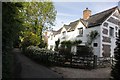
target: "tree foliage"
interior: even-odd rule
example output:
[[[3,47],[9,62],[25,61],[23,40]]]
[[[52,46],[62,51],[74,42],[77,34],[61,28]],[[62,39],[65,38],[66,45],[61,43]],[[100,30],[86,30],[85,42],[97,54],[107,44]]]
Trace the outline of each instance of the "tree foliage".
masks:
[[[21,33],[25,33],[20,36],[23,38],[25,38],[24,34],[25,36],[26,31],[32,32],[33,33],[40,38],[39,42],[42,41],[42,30],[47,28],[48,27],[53,26],[54,24],[54,23],[56,16],[56,11],[52,2],[24,2],[23,5],[24,9],[20,11],[23,13],[22,16],[24,18],[24,22],[23,25],[25,26],[23,30],[22,32],[21,30]],[[27,39],[23,39],[25,40]]]
[[[7,48],[5,47],[12,47],[13,45],[13,43],[19,35],[20,29],[21,31],[22,22],[19,15],[19,9],[22,9],[22,5],[19,3],[13,3],[9,2],[5,3],[5,1],[2,5],[3,9],[2,10],[2,28],[3,26],[2,31],[2,41],[3,45],[2,45],[4,50],[5,49]]]
[[[114,50],[115,63],[116,64],[112,66],[112,69],[111,74],[113,78],[111,79],[116,80],[120,80],[120,30],[119,32],[119,36],[117,38],[116,45],[117,45],[115,49]]]
[[[92,43],[96,38],[99,34],[98,31],[94,30],[95,31],[92,31],[87,35],[88,37],[87,45],[91,45]]]
[[[56,42],[55,40],[55,51],[58,51],[58,47],[60,42],[60,40],[59,38]]]
[[[26,46],[31,46],[32,45],[36,46],[40,44],[40,40],[39,36],[35,34],[32,32],[27,31],[23,33],[24,38],[20,37],[22,44],[22,45],[28,47]]]
[[[61,47],[64,47],[71,48],[71,46],[81,44],[83,42],[81,40],[77,40],[73,41],[67,40],[69,41],[62,41],[61,43]]]

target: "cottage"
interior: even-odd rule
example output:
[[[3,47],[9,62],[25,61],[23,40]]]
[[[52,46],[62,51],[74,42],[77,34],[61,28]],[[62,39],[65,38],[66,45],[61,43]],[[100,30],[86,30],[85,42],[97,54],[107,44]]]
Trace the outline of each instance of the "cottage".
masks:
[[[46,33],[48,46],[48,49],[50,49],[54,50],[55,46],[55,40],[56,42],[59,38],[60,40],[60,42],[69,40],[73,41],[76,40],[82,40],[82,43],[79,45],[85,45],[87,43],[88,39],[88,35],[89,35],[91,31],[97,31],[98,33],[98,34],[94,40],[92,42],[91,46],[93,47],[94,55],[97,55],[99,57],[108,56],[106,57],[114,56],[114,49],[116,46],[115,41],[116,43],[116,37],[118,36],[118,32],[120,29],[120,11],[117,5],[116,7],[114,7],[110,9],[104,11],[93,15],[91,15],[91,9],[90,11],[87,7],[83,12],[83,18],[81,18],[78,20],[72,22],[68,25],[65,25],[62,27],[57,31],[50,31]],[[79,46],[73,46],[71,50],[71,51],[76,52],[79,48]]]

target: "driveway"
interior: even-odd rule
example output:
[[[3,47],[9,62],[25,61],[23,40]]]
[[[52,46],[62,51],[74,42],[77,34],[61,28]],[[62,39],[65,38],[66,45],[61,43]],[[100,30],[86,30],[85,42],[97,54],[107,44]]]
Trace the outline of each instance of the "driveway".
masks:
[[[51,70],[46,67],[36,63],[27,57],[22,54],[21,54],[20,50],[16,48],[16,49],[13,50],[13,51],[15,55],[15,65],[16,63],[15,72],[16,78],[60,78],[63,76],[61,76],[57,73]]]
[[[102,78],[110,78],[110,74],[111,68],[110,67],[106,68],[102,68],[90,70],[80,69],[73,68],[61,67],[52,67],[51,69],[56,72],[57,72],[63,76],[65,78],[99,78],[97,79]]]

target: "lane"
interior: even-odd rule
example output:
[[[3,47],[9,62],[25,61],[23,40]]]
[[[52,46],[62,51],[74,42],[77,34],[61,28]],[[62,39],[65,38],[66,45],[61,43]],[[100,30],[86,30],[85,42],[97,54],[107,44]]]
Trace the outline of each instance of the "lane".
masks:
[[[100,68],[91,70],[79,69],[73,68],[69,68],[65,67],[67,68],[63,67],[52,67],[51,69],[62,74],[64,76],[62,77],[69,78],[99,78],[97,79],[101,78],[99,79],[104,78],[102,79],[106,78],[104,79],[109,78],[112,76],[110,76],[111,68],[110,67],[106,68]]]
[[[16,61],[18,65],[15,67],[17,67],[17,71],[21,73],[20,76],[22,78],[61,78],[62,76],[57,73],[54,72],[46,67],[43,66],[34,62],[33,61],[22,54],[21,53],[19,49],[15,49],[14,51],[15,53]]]

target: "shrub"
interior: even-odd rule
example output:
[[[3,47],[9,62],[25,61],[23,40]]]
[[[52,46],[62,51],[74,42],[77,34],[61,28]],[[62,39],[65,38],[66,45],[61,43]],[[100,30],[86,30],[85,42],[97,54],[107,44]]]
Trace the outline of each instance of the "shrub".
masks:
[[[87,45],[91,45],[94,40],[96,39],[99,34],[98,31],[94,30],[95,31],[92,31],[87,35],[88,39],[87,41]]]
[[[64,55],[65,55],[65,56],[67,59],[70,58],[71,54],[71,48],[73,45],[77,45],[82,43],[82,41],[81,40],[77,40],[73,41],[67,40],[69,41],[65,41],[61,42],[61,48],[59,49],[60,51],[59,52]]]
[[[36,46],[31,46],[27,47],[27,48],[24,54],[34,60],[38,62],[42,63],[46,65],[49,65],[52,60],[50,59],[53,59],[55,53],[58,53],[55,51],[49,50],[44,48],[40,48]]]
[[[80,40],[75,40],[74,42],[73,40],[73,45],[77,45],[82,43],[82,41]]]
[[[55,51],[58,51],[58,47],[60,42],[60,40],[59,38],[56,42],[55,40]]]
[[[112,67],[111,75],[112,79],[113,80],[120,80],[120,30],[118,36],[116,40],[116,45],[117,45],[115,49],[114,50],[115,63]]]
[[[48,44],[47,46],[47,43],[42,40],[41,40],[40,44],[38,46],[41,48],[47,48]]]
[[[77,53],[78,56],[82,56],[93,55],[92,47],[90,47],[86,45],[87,46],[79,46],[79,49]]]

